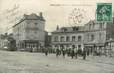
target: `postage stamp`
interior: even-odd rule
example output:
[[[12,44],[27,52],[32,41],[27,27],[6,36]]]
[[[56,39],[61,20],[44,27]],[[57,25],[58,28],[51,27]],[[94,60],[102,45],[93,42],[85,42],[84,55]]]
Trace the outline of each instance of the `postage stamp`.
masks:
[[[97,3],[96,17],[96,20],[100,22],[105,22],[103,21],[108,22],[112,21],[112,3]]]

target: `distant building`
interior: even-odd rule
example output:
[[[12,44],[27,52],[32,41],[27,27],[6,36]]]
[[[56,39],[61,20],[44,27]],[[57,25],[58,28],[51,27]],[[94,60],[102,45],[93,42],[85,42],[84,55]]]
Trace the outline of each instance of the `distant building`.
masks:
[[[84,28],[80,26],[76,27],[65,27],[58,29],[58,28],[57,26],[57,30],[52,32],[52,48],[58,48],[63,49],[63,48],[67,49],[72,48],[83,49],[84,45],[84,29],[83,31]]]
[[[25,49],[30,48],[38,48],[45,45],[45,30],[44,32],[45,24],[45,19],[43,17],[42,13],[39,14],[39,16],[33,13],[29,15],[24,14],[23,18],[16,24],[13,26],[13,29],[14,37],[16,40],[17,47],[20,49],[25,48]]]

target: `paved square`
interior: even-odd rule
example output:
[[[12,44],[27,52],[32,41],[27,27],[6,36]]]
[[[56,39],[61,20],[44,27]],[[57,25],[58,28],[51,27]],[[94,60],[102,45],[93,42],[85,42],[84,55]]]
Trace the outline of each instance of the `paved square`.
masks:
[[[50,54],[47,56],[46,56],[42,53],[36,53],[20,52],[14,52],[0,51],[0,73],[114,73],[114,58],[104,57],[92,57],[94,56],[87,57],[87,60],[82,60],[81,56],[80,58],[79,56],[78,59],[71,59],[70,57],[66,57],[64,58],[61,56],[57,58],[56,58],[55,54]]]

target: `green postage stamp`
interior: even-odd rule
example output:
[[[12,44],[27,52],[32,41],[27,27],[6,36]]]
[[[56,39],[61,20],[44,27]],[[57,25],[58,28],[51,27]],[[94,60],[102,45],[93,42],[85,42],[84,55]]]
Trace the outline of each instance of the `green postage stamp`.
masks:
[[[100,22],[105,22],[103,21],[108,22],[112,21],[112,3],[97,3],[96,17],[96,20]]]

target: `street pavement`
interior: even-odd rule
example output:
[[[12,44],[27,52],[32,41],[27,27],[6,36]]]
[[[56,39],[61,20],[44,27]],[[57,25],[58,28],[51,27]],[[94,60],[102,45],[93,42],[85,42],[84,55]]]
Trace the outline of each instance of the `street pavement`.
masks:
[[[62,56],[60,56],[57,58],[55,54],[50,54],[47,56],[46,57],[44,53],[37,53],[21,52],[14,52],[4,51],[0,51],[0,73],[114,73],[114,57],[110,57],[100,56],[101,57],[95,56],[88,56],[86,60],[83,60],[82,57],[78,57],[78,59],[71,59],[71,57],[67,57],[67,55],[64,59]]]

